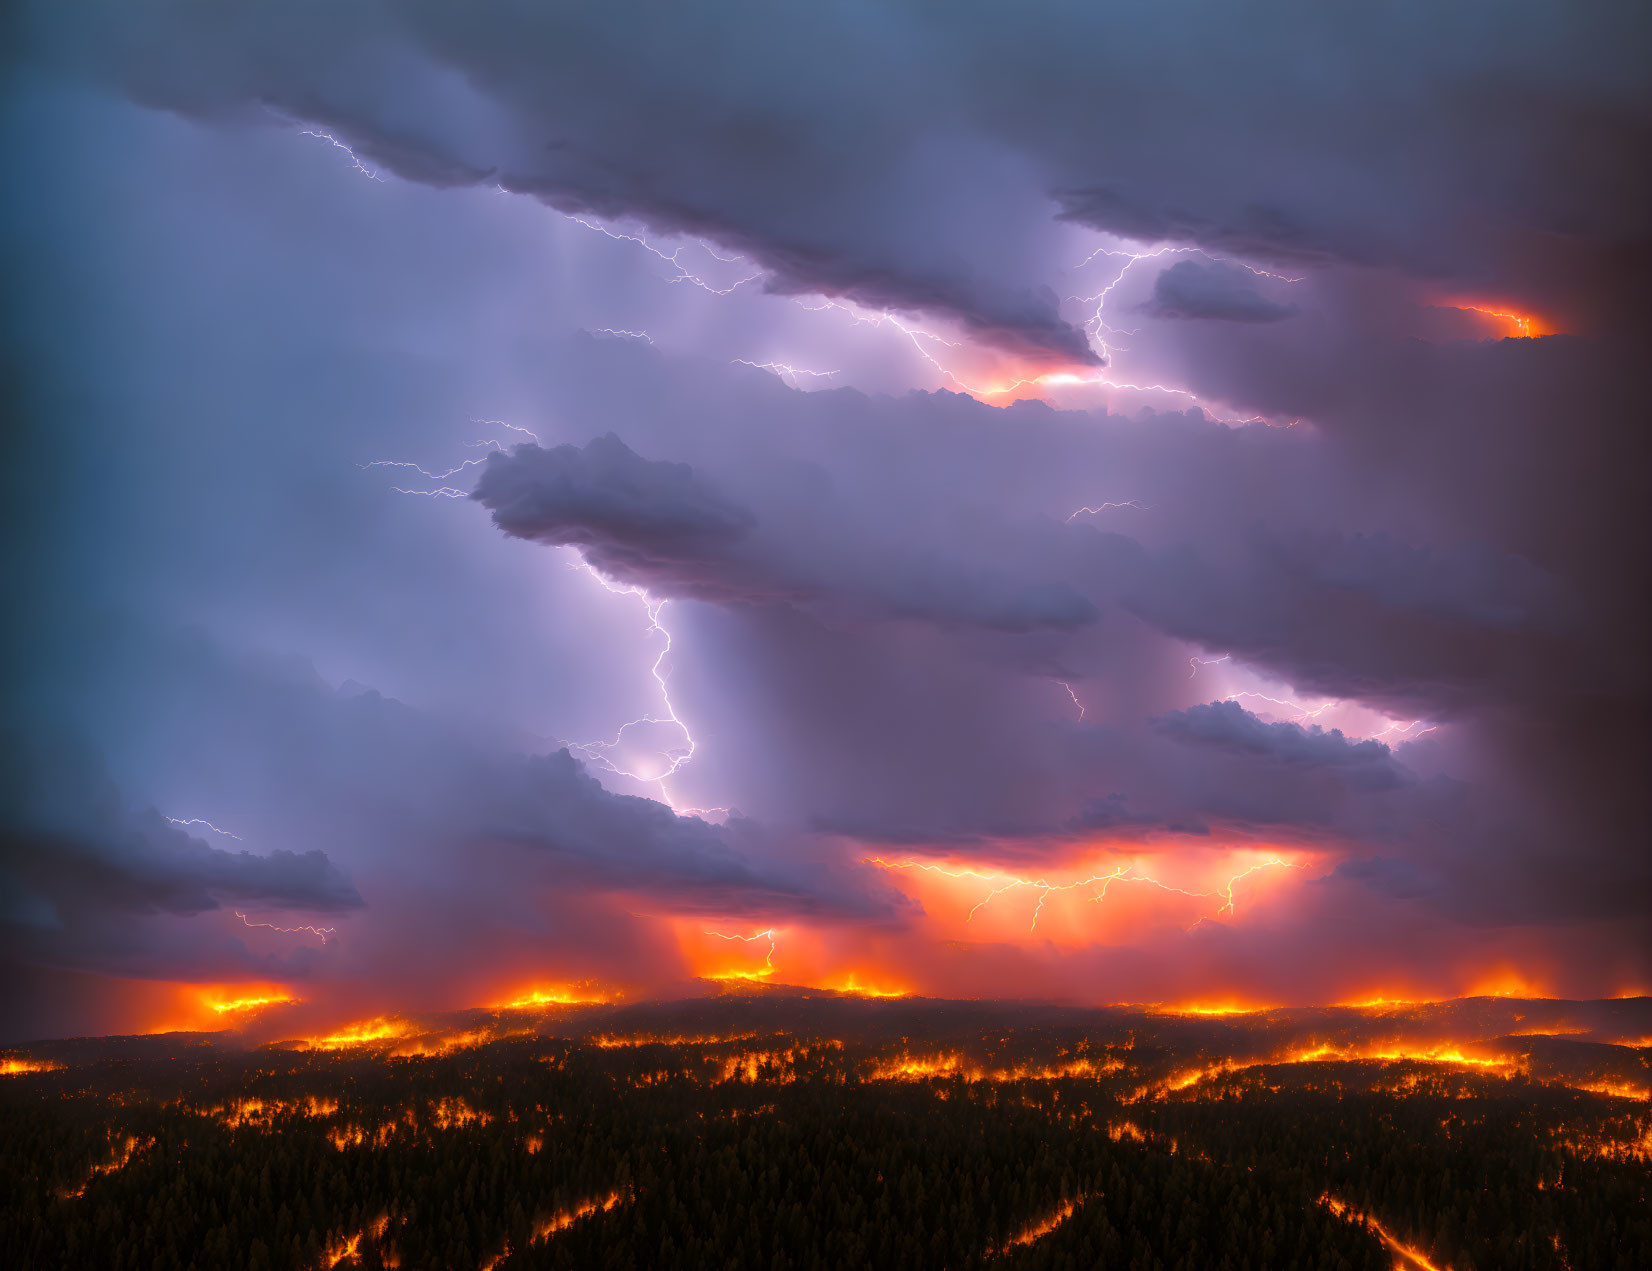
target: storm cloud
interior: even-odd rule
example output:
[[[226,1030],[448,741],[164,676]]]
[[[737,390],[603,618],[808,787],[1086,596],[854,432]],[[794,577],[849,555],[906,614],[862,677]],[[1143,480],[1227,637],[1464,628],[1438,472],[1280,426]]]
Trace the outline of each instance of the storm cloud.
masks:
[[[1262,1001],[1329,1001],[1402,965],[1423,992],[1465,992],[1486,966],[1519,966],[1554,992],[1624,992],[1652,974],[1643,780],[1652,747],[1645,343],[1652,194],[1645,12],[1500,3],[1322,11],[1188,2],[1117,13],[1069,3],[672,6],[641,22],[621,5],[73,2],[24,9],[4,121],[20,180],[5,215],[17,437],[2,501],[16,579],[4,671],[17,759],[7,773],[0,942],[8,976],[298,983],[321,1010],[477,1005],[516,980],[582,978],[634,993],[675,991],[709,968],[705,945],[773,939],[775,980],[824,984],[891,941],[922,992],[1189,998],[1231,970]],[[981,880],[1102,878],[1128,865],[1140,894],[1051,899],[1043,923],[966,917]]]

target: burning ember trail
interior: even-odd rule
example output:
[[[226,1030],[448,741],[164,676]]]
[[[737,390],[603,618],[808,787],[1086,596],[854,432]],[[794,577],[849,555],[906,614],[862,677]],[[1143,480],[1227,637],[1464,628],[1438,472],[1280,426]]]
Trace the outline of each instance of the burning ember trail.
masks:
[[[1083,1204],[1086,1198],[1081,1196],[1063,1202],[1061,1206],[1047,1217],[1027,1227],[1011,1238],[995,1252],[1000,1255],[1007,1254],[1017,1247],[1031,1244],[1054,1231],[1071,1217],[1079,1206]]]
[[[1370,1227],[1395,1255],[1397,1271],[1406,1271],[1413,1268],[1417,1271],[1451,1271],[1448,1267],[1433,1262],[1419,1250],[1398,1240],[1375,1219],[1352,1209],[1333,1197],[1325,1196],[1320,1202],[1339,1216],[1345,1216]]]

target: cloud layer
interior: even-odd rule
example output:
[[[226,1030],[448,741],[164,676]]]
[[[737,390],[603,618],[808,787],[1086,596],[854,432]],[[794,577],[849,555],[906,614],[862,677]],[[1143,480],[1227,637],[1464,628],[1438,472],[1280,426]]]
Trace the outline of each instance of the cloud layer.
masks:
[[[1619,992],[1652,977],[1642,789],[1648,754],[1651,457],[1644,428],[1649,102],[1641,11],[1482,4],[1316,12],[1192,3],[1102,15],[1080,5],[677,6],[641,24],[622,8],[395,2],[218,5],[30,5],[5,120],[22,194],[6,209],[19,438],[5,479],[18,615],[4,662],[17,760],[6,793],[0,945],[9,975],[285,982],[336,1008],[477,1004],[531,979],[583,979],[665,993],[774,939],[774,975],[825,984],[879,967],[924,992],[1164,1000],[1214,987],[1271,1001],[1330,1000],[1383,984],[1452,993],[1508,968],[1557,992]],[[1114,875],[1105,898],[1079,894],[1077,880]],[[1061,888],[1029,923],[1039,879]]]

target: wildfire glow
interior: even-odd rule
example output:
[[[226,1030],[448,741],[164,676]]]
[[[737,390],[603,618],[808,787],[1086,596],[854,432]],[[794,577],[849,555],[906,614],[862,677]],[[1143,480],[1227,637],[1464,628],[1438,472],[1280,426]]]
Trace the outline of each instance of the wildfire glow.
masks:
[[[77,1198],[83,1195],[92,1181],[102,1175],[112,1173],[124,1168],[138,1155],[155,1143],[153,1138],[139,1139],[129,1135],[117,1145],[110,1160],[93,1164],[90,1169],[86,1180],[79,1187],[62,1192],[65,1199]]]
[[[412,1032],[412,1027],[407,1021],[389,1017],[380,1017],[346,1026],[333,1033],[316,1038],[304,1039],[309,1048],[320,1050],[342,1049],[402,1038]]]
[[[270,995],[254,996],[215,1001],[209,1000],[204,1003],[209,1009],[218,1014],[235,1014],[256,1012],[268,1007],[276,1005],[298,1004],[301,1000],[284,993]]]
[[[1082,1196],[1063,1201],[1061,1206],[1052,1213],[1025,1228],[1007,1241],[996,1252],[1001,1255],[1018,1246],[1029,1245],[1055,1230],[1070,1218],[1086,1198]]]
[[[1155,1008],[1156,1012],[1163,1014],[1219,1017],[1224,1016],[1257,1014],[1277,1008],[1273,1006],[1251,1005],[1228,1001],[1219,1003],[1194,1003],[1160,1006]]]
[[[614,994],[585,985],[562,985],[532,987],[495,1007],[499,1010],[526,1010],[559,1005],[583,1005],[608,1003],[614,1000]]]
[[[1534,1000],[1548,998],[1550,994],[1533,980],[1513,970],[1503,969],[1473,982],[1463,995],[1467,997],[1509,997]]]
[[[821,986],[839,992],[874,998],[899,998],[912,995],[909,989],[895,987],[881,986],[862,981],[857,973],[849,972],[840,978]]]
[[[614,1209],[628,1198],[627,1194],[616,1189],[603,1198],[586,1202],[557,1212],[536,1224],[533,1238],[536,1243],[570,1227],[585,1218]]]
[[[0,1076],[10,1076],[61,1070],[64,1066],[59,1063],[22,1057],[0,1057]]]

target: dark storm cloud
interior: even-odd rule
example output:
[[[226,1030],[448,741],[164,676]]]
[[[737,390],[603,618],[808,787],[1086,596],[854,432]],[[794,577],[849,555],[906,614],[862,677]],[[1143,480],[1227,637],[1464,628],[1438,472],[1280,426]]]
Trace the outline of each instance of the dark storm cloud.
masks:
[[[1177,839],[1291,845],[1324,853],[1338,918],[1316,941],[1385,930],[1398,899],[1477,930],[1621,921],[1646,935],[1646,573],[1643,317],[1648,237],[1646,14],[1500,4],[1305,11],[1296,6],[671,6],[642,23],[620,8],[374,3],[182,3],[35,5],[42,58],[208,127],[105,102],[78,147],[57,96],[20,118],[39,224],[20,252],[17,335],[53,390],[27,402],[39,439],[13,473],[20,549],[50,557],[32,596],[85,603],[18,607],[40,626],[18,680],[104,746],[128,795],[236,826],[263,866],[121,820],[139,846],[117,868],[82,840],[52,838],[53,869],[95,876],[126,908],[44,934],[71,886],[17,888],[9,918],[28,957],[144,974],[260,964],[195,936],[218,905],[330,894],[319,852],[370,902],[314,960],[418,986],[511,947],[576,958],[602,931],[618,961],[645,964],[622,910],[899,923],[908,911],[816,830],[1057,868],[1081,839],[1174,851]],[[1126,286],[1226,320],[1145,323],[1128,370],[1300,428],[1229,427],[1196,413],[996,409],[954,394],[799,393],[726,357],[830,357],[738,308],[673,309],[688,287],[658,288],[661,326],[698,322],[703,362],[632,342],[556,338],[593,315],[538,302],[590,264],[564,243],[537,255],[542,208],[432,189],[497,186],[557,207],[703,236],[764,266],[770,287],[937,314],[1039,365],[1089,356],[1042,283],[1088,292],[1119,260],[1072,280],[1072,222],[1311,270],[1302,285],[1245,284],[1304,316],[1265,322],[1225,266],[1135,266]],[[486,462],[477,495],[509,536],[578,549],[609,577],[669,599],[670,650],[585,661],[539,639],[585,623],[587,596],[546,580],[542,556],[491,532],[477,505],[391,496],[350,465],[387,454],[437,455],[473,401],[548,438]],[[554,737],[612,735],[566,717],[582,695],[603,727],[658,710],[652,665],[699,745],[671,794],[751,810],[719,826],[602,789]],[[1191,652],[1264,674],[1269,694],[1334,693],[1441,727],[1392,751],[1219,704]],[[231,646],[312,652],[328,678],[191,647],[145,652],[133,627],[200,621]],[[1418,308],[1423,299],[1528,306],[1578,336],[1494,342],[1465,313]],[[370,183],[324,145],[252,132],[297,123],[325,129],[404,182]],[[184,138],[168,166],[126,140],[153,130]],[[46,839],[25,839],[15,858],[47,879]],[[419,705],[329,687],[351,675]],[[249,302],[225,321],[225,279]],[[488,304],[451,280],[487,277]]]
[[[1297,306],[1274,301],[1261,294],[1251,273],[1241,267],[1219,262],[1204,264],[1183,259],[1156,276],[1152,297],[1139,308],[1143,313],[1155,318],[1261,323],[1281,321],[1299,313]]]
[[[162,644],[144,658],[150,675],[187,709],[198,713],[205,734],[236,737],[236,757],[219,779],[295,833],[325,834],[362,860],[382,883],[386,864],[436,891],[460,882],[468,893],[503,895],[528,883],[521,875],[479,876],[464,869],[465,854],[476,844],[503,840],[541,850],[543,860],[532,885],[605,889],[645,897],[667,908],[803,912],[885,913],[884,902],[803,859],[777,834],[742,818],[721,827],[692,816],[679,816],[657,801],[604,790],[565,749],[538,756],[475,734],[474,730],[352,684],[334,691],[306,668],[248,662],[199,645],[190,652]],[[208,745],[180,745],[173,762],[207,762]],[[156,706],[152,717],[164,722],[168,709]]]
[[[517,447],[509,456],[490,454],[471,496],[492,511],[495,524],[508,535],[552,546],[578,546],[587,561],[610,576],[639,581],[667,572],[679,577],[683,590],[693,590],[692,581],[709,581],[713,559],[752,530],[753,517],[704,485],[686,464],[645,460],[610,433],[581,448],[565,444],[548,450],[529,445]]]
[[[1159,841],[1183,835],[1375,846],[1432,871],[1431,905],[1477,921],[1626,912],[1640,866],[1622,854],[1626,760],[1646,745],[1606,704],[1645,681],[1621,590],[1588,581],[1607,559],[1634,559],[1620,533],[1638,476],[1619,471],[1594,431],[1610,432],[1611,413],[1557,417],[1532,386],[1558,358],[1549,340],[1490,349],[1465,344],[1426,353],[1431,391],[1393,397],[1369,439],[1318,429],[1236,428],[1175,412],[1130,419],[1023,405],[1005,412],[949,393],[880,400],[844,390],[799,395],[770,379],[726,383],[636,348],[605,348],[589,386],[557,390],[558,409],[578,418],[622,419],[638,449],[693,462],[696,474],[760,513],[743,546],[760,551],[772,577],[810,575],[821,588],[795,620],[733,608],[680,629],[679,648],[700,648],[719,676],[692,713],[741,753],[735,800],[765,804],[765,814],[881,843],[964,847],[986,859],[1047,860],[1084,836]],[[855,616],[844,596],[921,553],[992,560],[1005,577],[1028,573],[1073,588],[1099,611],[1095,623],[1012,634],[944,626],[899,642]],[[1399,720],[1450,721],[1421,743],[1384,748],[1268,723],[1226,704],[1192,720],[1233,726],[1196,744],[1151,723],[1197,702],[1185,652],[1171,638],[1272,671],[1284,699],[1314,691],[1382,704]],[[1569,383],[1588,391],[1602,364],[1558,350]],[[822,523],[876,535],[882,552],[864,560]],[[1069,509],[1128,496],[1137,505],[1066,520]],[[1474,368],[1495,358],[1517,387],[1503,392]],[[1430,460],[1462,447],[1462,468],[1446,481]],[[661,411],[668,400],[698,402],[686,415]],[[840,556],[856,567],[827,573],[820,563]]]
[[[1339,731],[1288,723],[1265,723],[1235,702],[1219,701],[1170,713],[1154,722],[1164,735],[1193,744],[1210,746],[1273,763],[1349,769],[1358,783],[1369,786],[1389,786],[1403,779],[1386,744],[1373,740],[1350,741]]]
[[[1557,665],[1589,680],[1593,670],[1566,645],[1576,619],[1567,612],[1558,583],[1520,558],[1468,546],[1448,553],[1415,547],[1387,536],[1290,531],[1254,524],[1154,553],[1117,535],[1100,536],[1100,571],[1121,603],[1163,631],[1212,648],[1228,649],[1316,691],[1391,705],[1399,711],[1443,712],[1551,690]]]
[[[273,908],[335,913],[360,908],[364,902],[352,883],[319,851],[277,850],[264,854],[213,848],[151,808],[131,805],[111,783],[94,756],[77,747],[25,744],[13,739],[4,806],[4,867],[16,886],[55,907],[80,905],[134,913],[197,914],[236,901]]]
[[[899,531],[899,509],[882,534],[868,534],[868,511],[836,493],[836,483],[805,471],[766,473],[786,497],[771,500],[765,519],[730,501],[684,464],[644,459],[611,434],[580,448],[566,445],[547,450],[528,444],[488,456],[472,496],[492,511],[494,522],[508,535],[554,546],[579,546],[592,566],[618,581],[642,586],[654,594],[726,603],[785,604],[1014,633],[1086,626],[1099,616],[1093,604],[1069,584],[999,573],[962,556],[945,541],[915,542]]]
[[[204,964],[230,965],[241,971],[300,973],[306,955],[278,963],[251,958],[238,940],[180,936],[174,929],[144,920],[196,916],[237,904],[258,910],[334,916],[363,908],[364,900],[350,879],[320,850],[231,851],[209,846],[150,807],[128,801],[110,780],[96,755],[79,745],[12,738],[0,818],[0,947],[23,961],[144,974],[197,970]]]
[[[649,896],[683,910],[729,915],[788,916],[891,917],[896,897],[857,893],[847,880],[833,878],[829,871],[796,867],[774,861],[775,846],[764,828],[736,817],[721,828],[693,816],[680,816],[656,801],[608,792],[565,750],[528,760],[517,776],[510,805],[493,811],[487,834],[545,851],[554,857],[572,878],[585,885]],[[739,850],[742,844],[771,859],[766,863]]]
[[[775,290],[844,296],[875,307],[947,313],[979,338],[1049,363],[1098,361],[1026,269],[1036,251],[1025,234],[1053,194],[1067,218],[1143,240],[1167,239],[1265,259],[1388,267],[1453,286],[1502,285],[1574,311],[1615,306],[1643,288],[1652,187],[1639,163],[1652,127],[1643,61],[1648,16],[1638,7],[1604,5],[1582,13],[1536,4],[1401,5],[1368,10],[1192,3],[1106,11],[1056,0],[1028,5],[678,6],[638,19],[624,7],[408,3],[214,5],[181,0],[166,5],[38,5],[34,29],[147,102],[205,117],[249,118],[267,107],[335,131],[372,163],[432,184],[494,183],[568,210],[644,220],[652,229],[708,236],[762,263]]]

